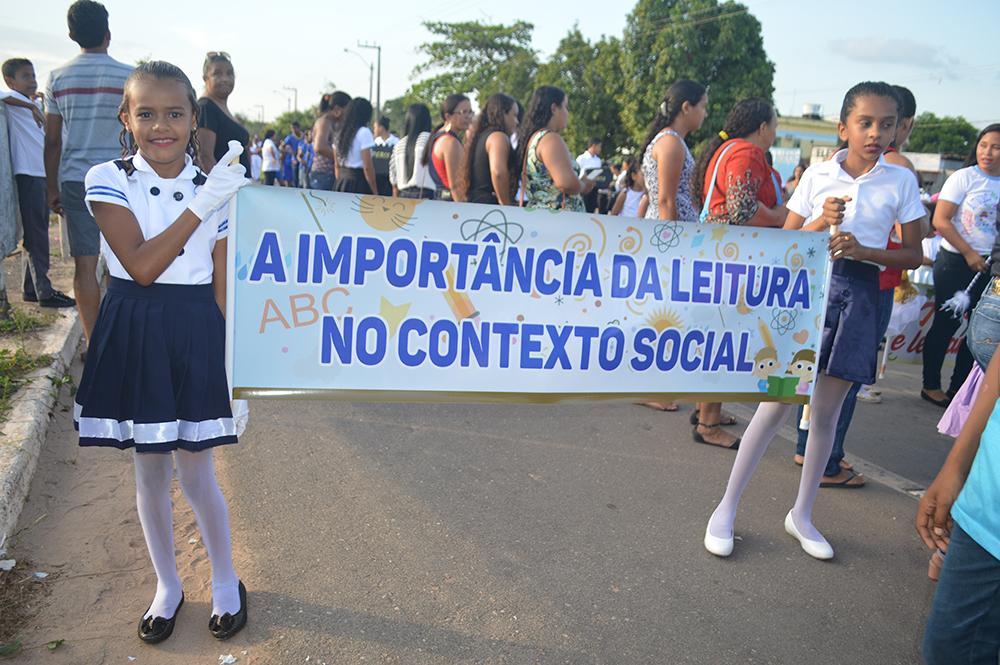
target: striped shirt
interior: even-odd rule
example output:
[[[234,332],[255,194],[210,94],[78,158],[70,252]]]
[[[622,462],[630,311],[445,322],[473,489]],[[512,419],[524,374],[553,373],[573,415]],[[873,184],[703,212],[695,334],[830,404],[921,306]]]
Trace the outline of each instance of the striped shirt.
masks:
[[[106,54],[82,53],[65,65],[52,71],[46,89],[47,113],[62,117],[64,130],[59,177],[60,182],[83,182],[88,171],[94,165],[118,158],[122,154],[118,136],[122,127],[117,116],[125,82],[133,67],[117,61]]]

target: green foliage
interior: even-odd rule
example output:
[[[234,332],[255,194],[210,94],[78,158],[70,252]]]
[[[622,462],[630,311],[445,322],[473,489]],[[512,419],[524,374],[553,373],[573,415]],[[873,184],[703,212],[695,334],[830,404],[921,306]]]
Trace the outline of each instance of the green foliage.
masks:
[[[276,139],[281,140],[291,132],[292,123],[296,121],[300,123],[300,127],[304,131],[311,128],[318,113],[318,106],[314,106],[303,110],[286,112],[276,117],[273,121],[265,124],[264,129],[274,128],[276,132]],[[263,139],[263,131],[259,133]]]
[[[5,415],[10,407],[10,400],[23,383],[26,375],[36,368],[45,366],[51,363],[51,357],[47,355],[33,356],[22,347],[18,347],[16,350],[0,349],[0,416]]]
[[[509,26],[484,24],[478,21],[455,22],[425,22],[424,26],[435,36],[435,40],[421,45],[418,50],[428,56],[428,61],[414,68],[414,76],[430,73],[434,75],[415,83],[405,97],[407,104],[413,101],[422,101],[435,110],[447,95],[454,93],[473,93],[481,106],[487,97],[496,92],[505,92],[520,100],[531,95],[534,73],[538,65],[535,51],[531,47],[532,24],[520,20]]]
[[[717,0],[639,0],[627,19],[623,42],[622,117],[631,136],[638,144],[644,137],[648,126],[668,87],[677,79],[692,79],[709,87],[709,114],[702,129],[690,137],[689,142],[695,144],[720,128],[726,114],[741,99],[752,95],[772,99],[774,66],[764,51],[760,22],[741,4],[728,0],[720,4]]]
[[[19,308],[11,308],[8,318],[0,319],[0,334],[21,334],[42,328],[52,323],[55,317],[51,315],[47,316],[39,316],[27,310],[23,310]]]
[[[539,66],[534,85],[555,85],[566,91],[569,96],[570,118],[568,127],[562,135],[574,155],[586,149],[590,136],[601,136],[604,141],[604,154],[606,158],[616,150],[632,143],[621,121],[621,102],[619,98],[622,80],[621,65],[621,42],[614,38],[604,38],[593,45],[586,39],[576,26],[562,39],[550,60]]]
[[[938,117],[928,111],[917,116],[907,149],[913,152],[939,153],[947,157],[964,160],[968,156],[980,131],[963,117]]]
[[[405,96],[383,101],[382,108],[382,114],[388,117],[390,121],[390,131],[402,138],[403,134],[406,112],[407,107],[409,104]]]

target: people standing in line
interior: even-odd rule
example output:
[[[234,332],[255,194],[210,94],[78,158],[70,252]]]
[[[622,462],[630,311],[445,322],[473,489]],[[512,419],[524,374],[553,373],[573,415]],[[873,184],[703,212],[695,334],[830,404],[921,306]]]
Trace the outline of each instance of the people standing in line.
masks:
[[[812,522],[812,515],[819,484],[831,453],[839,411],[853,382],[874,382],[877,364],[876,310],[879,266],[915,268],[921,264],[921,221],[925,215],[916,181],[906,169],[886,163],[882,153],[894,138],[900,108],[895,91],[887,83],[863,82],[848,90],[842,105],[838,131],[847,148],[808,169],[788,205],[788,218],[783,228],[824,233],[836,228],[828,243],[832,262],[829,295],[812,398],[808,444],[795,504],[785,517],[784,527],[807,554],[818,559],[832,559],[834,550]],[[709,520],[704,539],[705,549],[718,556],[728,556],[734,548],[734,522],[740,498],[768,446],[793,410],[789,404],[760,403],[742,439],[724,495]],[[902,224],[902,248],[885,250],[885,240],[897,221]],[[760,117],[751,107],[743,110],[743,115]],[[751,220],[755,213],[742,209],[742,216]],[[736,131],[741,123],[727,123],[727,129]]]
[[[203,64],[203,80],[205,84],[205,95],[199,99],[198,129],[199,165],[206,172],[211,170],[226,151],[229,141],[236,140],[245,148],[240,158],[249,178],[251,173],[250,154],[248,149],[249,133],[235,118],[228,108],[227,101],[234,88],[235,82],[234,68],[227,53],[212,51],[207,54]]]
[[[307,129],[303,134],[303,139],[299,142],[298,153],[297,155],[299,164],[299,181],[298,186],[301,188],[309,188],[310,176],[314,158],[312,135],[312,129]]]
[[[255,182],[259,182],[261,177],[262,164],[261,149],[261,143],[257,135],[253,135],[249,146],[250,158],[250,179]]]
[[[463,151],[460,137],[467,130],[474,115],[469,98],[463,94],[451,94],[444,101],[441,108],[442,124],[432,132],[429,142],[429,150],[425,151],[422,162],[425,166],[429,166],[431,175],[436,184],[438,198],[445,200],[455,200],[451,191],[451,183],[457,179],[461,164]]]
[[[394,146],[390,162],[389,179],[393,189],[393,196],[417,199],[433,199],[436,193],[435,184],[423,158],[431,133],[432,128],[430,111],[426,105],[417,103],[409,106],[406,114],[403,139]]]
[[[510,137],[517,128],[518,104],[511,96],[498,92],[487,99],[465,149],[462,165],[459,171],[455,189],[459,192],[461,200],[476,203],[514,205],[514,197],[517,180],[517,159],[510,142]]]
[[[993,665],[1000,655],[997,620],[1000,614],[1000,483],[1000,374],[1000,354],[993,354],[986,369],[971,411],[938,474],[920,499],[915,521],[918,534],[937,559],[945,551],[923,639],[922,654],[927,665],[980,664]]]
[[[335,137],[335,153],[337,160],[338,175],[335,185],[335,191],[365,194],[374,194],[377,190],[374,166],[371,153],[375,138],[369,127],[373,110],[369,100],[362,98],[354,98],[348,105],[341,128]]]
[[[401,139],[390,131],[390,120],[387,116],[383,115],[378,118],[375,127],[375,146],[386,146],[392,149]]]
[[[938,197],[932,224],[943,239],[934,264],[935,305],[934,318],[923,347],[923,387],[920,394],[923,399],[939,406],[946,406],[961,386],[971,369],[972,360],[966,335],[962,337],[947,393],[941,391],[941,370],[949,344],[961,321],[949,311],[942,311],[941,306],[957,292],[965,290],[976,274],[990,269],[987,263],[997,236],[997,209],[1000,199],[1000,125],[994,124],[981,131],[964,167],[948,177]],[[988,281],[980,278],[969,292],[971,308],[976,306]]]
[[[298,176],[299,170],[298,151],[299,145],[303,139],[300,124],[296,121],[292,123],[290,133],[283,139],[279,148],[282,154],[282,168],[279,180],[285,187],[298,187]]]
[[[111,38],[107,9],[94,0],[79,0],[70,6],[67,15],[70,38],[80,46],[81,53],[63,66],[52,71],[46,89],[46,122],[44,156],[49,208],[66,217],[70,251],[74,259],[74,294],[88,344],[100,304],[100,289],[96,274],[101,245],[99,228],[84,202],[84,179],[90,167],[115,158],[121,151],[117,113],[125,81],[132,70],[131,66],[114,60],[107,54]]]
[[[309,181],[312,189],[329,191],[333,189],[336,171],[333,147],[334,136],[339,130],[347,107],[351,100],[351,96],[341,91],[336,91],[322,95],[319,105],[319,114],[314,122],[312,143],[314,154],[314,158]]]
[[[33,65],[28,59],[14,58],[4,62],[2,66],[3,80],[11,92],[0,94],[0,98],[8,107],[8,135],[11,152],[11,162],[17,193],[23,233],[22,241],[28,259],[23,262],[22,296],[25,302],[36,302],[42,307],[53,308],[72,307],[77,304],[74,299],[53,288],[48,275],[50,265],[49,252],[49,218],[44,161],[45,117],[36,100],[37,82]]]
[[[561,135],[569,122],[568,97],[564,91],[554,86],[541,86],[534,91],[523,121],[518,131],[524,142],[518,149],[518,163],[521,167],[522,187],[519,203],[523,207],[584,212],[584,205],[581,196],[594,188],[597,180],[579,176],[574,161]]]
[[[599,137],[593,137],[588,140],[588,148],[576,158],[580,174],[585,175],[603,169],[603,161],[600,156],[602,148],[602,139]],[[598,188],[594,186],[583,198],[586,212],[591,213],[597,208]]]
[[[157,643],[169,638],[185,597],[176,565],[170,488],[176,462],[181,489],[192,508],[211,564],[212,609],[207,628],[216,639],[227,639],[244,627],[247,619],[246,589],[234,569],[227,504],[216,480],[212,447],[238,442],[224,363],[228,203],[249,181],[237,160],[243,148],[234,140],[207,176],[194,165],[198,106],[195,92],[184,72],[167,62],[153,61],[139,65],[126,82],[120,110],[124,156],[90,168],[86,176],[86,201],[99,225],[111,280],[97,319],[75,402],[74,417],[80,445],[134,449],[137,511],[157,580],[155,596],[138,623],[138,637],[146,643]]]
[[[261,149],[262,157],[262,169],[265,185],[274,185],[281,168],[281,155],[275,142],[274,137],[276,133],[274,129],[267,129],[265,133],[263,145]]]
[[[695,208],[684,213],[690,215],[701,205],[701,213],[697,216],[703,222],[735,225],[780,226],[786,213],[780,188],[767,161],[767,152],[773,143],[776,134],[777,116],[770,102],[757,98],[750,98],[739,102],[728,114],[719,133],[711,139],[696,163],[692,175],[691,194]],[[698,406],[692,419],[695,428],[691,436],[697,442],[733,449],[739,448],[741,439],[719,428],[736,422],[734,418],[723,416],[721,403],[707,403]]]
[[[643,198],[646,194],[645,180],[642,171],[636,162],[632,162],[626,174],[625,187],[618,195],[610,212],[611,215],[639,219],[639,209]]]

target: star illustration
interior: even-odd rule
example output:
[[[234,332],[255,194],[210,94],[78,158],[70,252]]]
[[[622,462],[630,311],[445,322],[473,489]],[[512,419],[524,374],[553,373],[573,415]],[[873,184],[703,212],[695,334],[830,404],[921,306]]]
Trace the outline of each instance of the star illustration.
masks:
[[[815,248],[811,247],[807,249],[807,254],[809,258],[813,258],[814,257],[816,252]]]
[[[390,337],[395,336],[402,321],[406,316],[411,306],[411,302],[398,305],[394,305],[384,297],[381,297],[380,308],[379,315],[388,322]]]
[[[725,237],[727,230],[726,226],[722,225],[717,225],[711,232],[711,238],[713,241],[717,241],[721,240]]]
[[[555,303],[558,305],[562,305],[564,301],[563,297],[558,295],[555,299]]]

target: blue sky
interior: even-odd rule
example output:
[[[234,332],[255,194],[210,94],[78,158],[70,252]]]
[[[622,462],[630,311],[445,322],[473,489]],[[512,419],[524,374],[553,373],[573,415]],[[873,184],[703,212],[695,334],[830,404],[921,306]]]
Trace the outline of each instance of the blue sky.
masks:
[[[356,48],[358,40],[382,42],[382,99],[395,97],[408,87],[414,65],[421,60],[415,48],[429,37],[420,21],[478,20],[508,23],[522,18],[535,24],[535,46],[544,58],[575,23],[590,40],[605,34],[620,36],[632,5],[586,0],[541,3],[525,0],[487,3],[444,1],[383,0],[365,3],[322,0],[299,0],[287,4],[295,9],[281,12],[284,3],[245,1],[240,3],[175,0],[168,4],[112,0],[105,2],[111,15],[112,55],[127,62],[144,56],[169,60],[185,69],[200,89],[200,64],[206,50],[225,50],[233,55],[238,81],[230,106],[256,118],[262,105],[265,119],[285,110],[292,93],[282,88],[297,87],[300,108],[314,103],[328,80],[353,94],[368,94],[368,69],[355,54],[343,52],[346,46],[371,59],[375,52]],[[775,101],[782,113],[800,113],[803,103],[820,103],[825,114],[836,114],[845,89],[861,79],[882,79],[909,86],[917,96],[918,110],[965,117],[978,126],[1000,120],[1000,50],[996,48],[1000,3],[995,0],[959,0],[962,16],[930,0],[891,1],[845,0],[834,2],[750,0],[745,3],[762,24],[766,51],[776,66]],[[0,5],[0,59],[24,55],[34,61],[42,82],[50,69],[75,55],[76,47],[66,36],[65,13],[68,2],[16,0]],[[30,5],[30,20],[22,14]]]

